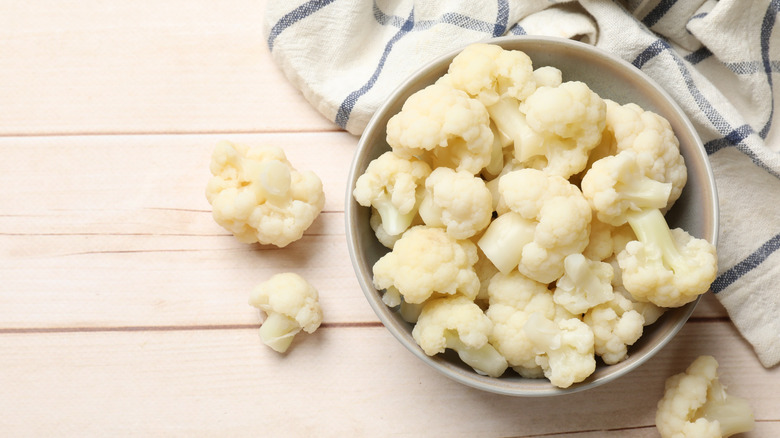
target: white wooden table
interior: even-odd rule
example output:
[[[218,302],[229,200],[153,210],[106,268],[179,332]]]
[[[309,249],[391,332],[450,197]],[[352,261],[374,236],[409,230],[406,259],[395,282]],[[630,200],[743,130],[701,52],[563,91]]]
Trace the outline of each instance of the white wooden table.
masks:
[[[587,392],[545,399],[512,398],[476,391],[440,376],[413,357],[383,328],[363,297],[349,262],[344,231],[345,181],[357,140],[317,114],[274,66],[261,31],[264,1],[138,0],[134,2],[6,0],[0,6],[0,372],[0,437],[204,436],[209,437],[403,436],[448,437],[655,437],[654,411],[667,377],[682,370],[699,354],[712,354],[720,361],[722,378],[734,394],[749,398],[758,423],[753,437],[780,437],[780,369],[764,370],[714,297],[707,295],[678,337],[652,360],[623,379]],[[297,168],[314,170],[323,180],[327,198],[325,210],[302,240],[282,250],[239,243],[213,221],[204,193],[211,150],[222,139],[249,144],[279,144]],[[319,289],[326,321],[314,335],[300,336],[284,357],[259,342],[260,312],[246,304],[250,288],[279,271],[299,271]]]

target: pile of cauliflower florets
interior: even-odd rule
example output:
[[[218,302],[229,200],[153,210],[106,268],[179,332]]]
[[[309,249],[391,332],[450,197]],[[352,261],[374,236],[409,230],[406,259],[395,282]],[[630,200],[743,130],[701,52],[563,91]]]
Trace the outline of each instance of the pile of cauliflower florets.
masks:
[[[671,125],[662,117],[631,103],[623,105],[600,97],[583,82],[563,81],[561,71],[549,66],[535,68],[526,53],[481,43],[471,45],[454,58],[447,73],[436,82],[412,95],[386,125],[389,150],[370,163],[354,187],[353,196],[360,205],[372,208],[370,224],[380,242],[390,250],[373,267],[374,283],[388,306],[398,307],[404,319],[414,324],[413,337],[428,356],[454,349],[463,361],[479,373],[499,377],[510,368],[526,378],[546,378],[562,389],[588,378],[596,368],[596,356],[608,365],[623,361],[645,327],[659,319],[665,308],[683,306],[707,291],[717,272],[715,246],[680,229],[670,229],[663,215],[679,197],[687,178],[686,167]]]

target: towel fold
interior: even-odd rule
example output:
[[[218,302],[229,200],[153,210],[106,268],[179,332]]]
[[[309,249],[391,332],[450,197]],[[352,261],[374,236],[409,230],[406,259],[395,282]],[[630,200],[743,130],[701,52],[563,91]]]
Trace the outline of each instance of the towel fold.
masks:
[[[703,141],[715,175],[720,202],[719,273],[711,288],[744,338],[752,344],[763,366],[770,367],[780,362],[780,178],[780,122],[774,112],[780,74],[780,30],[776,30],[780,0],[683,0],[565,1],[543,0],[460,0],[438,1],[389,0],[357,1],[311,0],[268,1],[265,26],[268,46],[285,75],[320,113],[348,132],[359,135],[378,106],[401,81],[425,63],[445,53],[489,37],[530,34],[571,38],[592,44],[633,64],[662,85],[688,115]]]

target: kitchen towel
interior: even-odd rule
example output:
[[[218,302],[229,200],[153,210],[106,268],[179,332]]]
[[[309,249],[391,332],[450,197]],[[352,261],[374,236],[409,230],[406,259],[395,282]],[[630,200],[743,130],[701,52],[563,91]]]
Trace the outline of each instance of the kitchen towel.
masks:
[[[775,99],[780,93],[780,31],[777,27],[780,0],[614,0],[525,0],[466,0],[430,1],[396,0],[351,1],[343,0],[268,0],[264,34],[274,59],[290,81],[321,114],[352,134],[359,135],[378,106],[397,85],[426,62],[466,45],[490,37],[531,34],[577,39],[619,56],[649,75],[672,95],[694,124],[706,148],[715,175],[720,202],[719,273],[711,288],[744,338],[752,344],[763,366],[770,367],[780,362],[780,164],[780,121],[775,115]]]

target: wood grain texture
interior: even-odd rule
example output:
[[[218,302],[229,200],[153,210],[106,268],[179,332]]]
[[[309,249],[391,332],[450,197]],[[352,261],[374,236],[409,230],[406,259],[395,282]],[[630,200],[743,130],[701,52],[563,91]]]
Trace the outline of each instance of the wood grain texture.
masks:
[[[10,435],[47,436],[145,436],[163,434],[194,436],[428,436],[432,437],[531,436],[609,436],[654,437],[654,413],[666,376],[681,371],[696,355],[715,351],[722,365],[722,378],[735,394],[750,397],[760,427],[747,437],[773,436],[764,433],[780,433],[772,401],[776,400],[776,389],[757,380],[772,376],[750,357],[749,346],[737,342],[727,350],[720,349],[721,339],[734,337],[733,328],[723,323],[692,323],[657,357],[620,380],[586,392],[550,398],[516,398],[491,394],[467,388],[434,372],[405,351],[382,327],[348,327],[324,328],[311,335],[298,337],[285,357],[259,345],[256,329],[189,330],[79,333],[1,334],[0,339],[6,351],[0,358],[0,384],[5,393],[25,396],[0,398],[3,427]]]
[[[150,0],[127,2],[79,1],[58,8],[44,0],[7,0],[0,7],[0,40],[3,46],[0,61],[0,135],[122,133],[259,132],[336,130],[335,126],[312,109],[272,62],[262,31],[265,1],[237,0],[218,2],[177,0],[161,2]],[[272,106],[276,111],[263,111]]]
[[[706,294],[682,332],[652,360],[622,379],[584,393],[544,399],[513,398],[481,392],[453,382],[421,364],[384,329],[363,296],[349,261],[344,228],[345,183],[358,138],[338,130],[313,109],[273,63],[261,31],[265,1],[141,0],[133,2],[9,0],[0,4],[0,325],[0,437],[103,437],[107,436],[270,437],[346,436],[365,437],[657,437],[653,414],[667,377],[682,370],[699,354],[715,354],[730,392],[748,398],[759,422],[750,437],[780,437],[780,376],[777,369],[763,369],[713,294]],[[282,146],[296,168],[313,170],[322,178],[327,201],[323,212],[301,240],[285,248],[241,244],[214,222],[204,194],[211,151],[219,140]],[[262,316],[246,302],[255,284],[280,271],[298,271],[318,288],[326,321],[313,335],[299,335],[287,355],[279,355],[261,344],[257,332]]]

